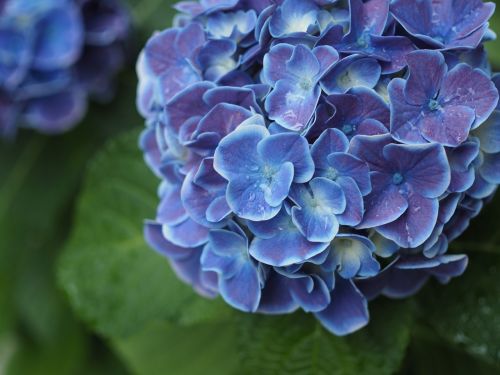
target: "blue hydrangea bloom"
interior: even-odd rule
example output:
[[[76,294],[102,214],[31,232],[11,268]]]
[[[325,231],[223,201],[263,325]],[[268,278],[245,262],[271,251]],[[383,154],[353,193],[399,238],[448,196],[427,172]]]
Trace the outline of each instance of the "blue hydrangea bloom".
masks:
[[[442,49],[474,48],[478,46],[485,35],[488,27],[488,21],[495,11],[495,4],[491,2],[485,3],[481,0],[445,0],[437,2],[430,0],[417,0],[417,2],[410,0],[394,0],[391,4],[391,13],[404,28],[413,36],[435,48]],[[418,7],[418,13],[414,10]]]
[[[369,323],[368,301],[380,295],[401,299],[417,292],[431,277],[443,284],[465,272],[468,256],[448,254],[448,245],[463,233],[500,185],[500,76],[492,75],[483,43],[492,37],[486,26],[494,6],[486,2],[454,0],[441,1],[418,0],[423,14],[414,13],[415,2],[402,0],[204,0],[179,2],[175,27],[153,34],[137,62],[139,81],[137,105],[147,124],[140,141],[146,163],[162,181],[158,193],[160,201],[155,220],[145,223],[145,237],[150,246],[168,259],[177,275],[202,295],[211,298],[219,296],[236,309],[251,313],[288,314],[300,309],[313,314],[326,329],[337,335],[347,335]],[[5,64],[5,79],[14,82],[22,72]],[[13,59],[24,60],[22,39]],[[0,108],[9,107],[9,99],[0,95]],[[13,111],[1,111],[2,118],[11,118]],[[17,40],[18,35],[6,35],[4,40]]]
[[[0,107],[2,114],[0,118],[0,137],[13,137],[18,127],[29,127],[41,132],[51,134],[64,132],[78,123],[85,113],[89,96],[105,101],[113,94],[112,79],[124,63],[130,29],[130,17],[120,0],[66,0],[62,1],[44,0],[37,1],[17,0],[5,0],[0,3]]]

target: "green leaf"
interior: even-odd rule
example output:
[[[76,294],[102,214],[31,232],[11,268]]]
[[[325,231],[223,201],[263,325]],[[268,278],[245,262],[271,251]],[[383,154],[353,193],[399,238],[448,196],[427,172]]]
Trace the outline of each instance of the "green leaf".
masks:
[[[191,375],[198,375],[215,374],[219,375],[238,374],[242,364],[238,356],[238,348],[234,345],[237,341],[238,329],[234,322],[214,322],[183,326],[178,326],[162,324],[151,324],[142,332],[132,337],[114,342],[117,350],[135,373],[139,375],[162,374]]]
[[[31,317],[40,320],[40,315],[26,314],[21,310],[30,305],[23,302],[32,298],[23,296],[24,291],[32,295],[37,282],[46,283],[35,278],[33,271],[37,268],[36,274],[47,279],[47,271],[41,268],[50,266],[58,252],[52,241],[54,237],[63,237],[68,230],[66,216],[72,200],[78,189],[88,158],[112,135],[133,125],[138,125],[142,123],[129,103],[135,99],[135,80],[132,73],[120,84],[121,100],[107,106],[94,106],[85,120],[73,131],[65,135],[54,137],[42,136],[30,131],[22,131],[19,138],[12,144],[0,143],[0,325],[12,325],[17,308],[21,309],[20,314],[23,318]],[[36,320],[30,319],[34,325],[38,324]],[[30,288],[24,290],[21,284]],[[43,262],[34,261],[35,257]]]
[[[145,40],[151,36],[154,31],[160,31],[170,27],[172,27],[172,21],[173,17],[176,12],[173,8],[173,5],[179,1],[175,0],[150,0],[146,1],[140,0],[126,0],[132,14],[133,20],[141,38]]]
[[[478,253],[476,252],[485,253],[500,254],[500,233],[498,229],[498,224],[497,217],[500,210],[500,195],[497,194],[492,202],[486,204],[478,217],[472,219],[471,224],[463,236],[451,243],[450,248],[453,252],[472,253]]]
[[[498,370],[486,363],[472,356],[466,352],[444,341],[440,340],[432,330],[427,331],[415,330],[417,331],[412,338],[403,367],[398,371],[397,375],[441,375],[445,374],[462,375],[493,375],[498,373]]]
[[[497,366],[500,372],[500,350],[499,346],[500,340],[500,285],[498,281],[498,277],[500,270],[500,255],[492,254],[482,254],[471,257],[469,268],[463,277],[453,280],[450,285],[443,287],[429,286],[421,296],[422,315],[429,326],[450,343],[478,358],[492,365]]]
[[[69,215],[89,158],[111,136],[142,122],[129,104],[135,97],[135,75],[131,72],[123,75],[117,91],[121,92],[120,99],[109,105],[92,105],[88,115],[76,129],[64,135],[52,137],[40,135],[28,130],[22,130],[14,143],[0,143],[0,331],[10,331],[11,342],[16,343],[12,360],[8,362],[9,373],[34,374],[38,373],[73,374],[82,362],[82,355],[86,350],[87,338],[80,324],[76,321],[56,284],[54,269],[59,250],[69,230]]]
[[[71,303],[81,317],[90,324],[101,334],[113,337],[129,335],[139,331],[150,321],[170,321],[189,324],[229,314],[231,310],[220,301],[204,300],[193,292],[190,287],[181,283],[170,269],[167,261],[147,247],[143,237],[143,219],[153,216],[158,202],[156,191],[158,181],[144,163],[142,153],[137,147],[138,131],[133,131],[112,142],[96,157],[89,170],[77,208],[74,229],[59,266],[60,283],[68,294]]]
[[[66,316],[63,322],[59,321],[58,331],[52,333],[58,335],[57,339],[53,338],[52,342],[47,342],[40,344],[31,340],[30,338],[22,337],[19,340],[17,349],[8,363],[7,369],[5,373],[9,375],[22,375],[26,374],[35,375],[71,375],[77,373],[81,366],[84,360],[87,347],[86,338],[80,326],[75,323],[70,316]]]
[[[298,314],[282,317],[245,316],[241,321],[240,345],[242,349],[244,369],[244,374],[340,374],[344,375],[357,374],[368,374],[381,375],[394,373],[399,367],[403,359],[410,335],[412,315],[412,305],[408,302],[393,302],[382,300],[372,304],[372,319],[367,328],[347,337],[337,337],[328,332],[310,315]]]
[[[495,72],[500,70],[500,41],[498,38],[497,40],[486,43],[487,50]],[[490,27],[500,36],[500,14],[498,6],[500,2],[496,1],[495,2],[497,5],[497,9],[490,21]]]

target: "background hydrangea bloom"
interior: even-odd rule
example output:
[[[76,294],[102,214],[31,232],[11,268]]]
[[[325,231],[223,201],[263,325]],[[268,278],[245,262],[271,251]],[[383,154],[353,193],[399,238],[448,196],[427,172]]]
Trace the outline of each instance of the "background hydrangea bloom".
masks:
[[[75,125],[85,114],[88,95],[105,100],[112,94],[111,79],[123,64],[125,57],[125,46],[130,26],[129,16],[119,0],[64,0],[60,1],[44,0],[37,1],[17,0],[5,0],[0,7],[0,99],[2,116],[0,118],[0,136],[9,137],[14,135],[18,125],[32,128],[44,133],[61,133]]]
[[[244,311],[280,314],[302,309],[313,314],[332,333],[345,336],[369,322],[368,301],[379,295],[400,298],[415,293],[432,276],[444,284],[466,270],[467,255],[447,255],[448,245],[464,231],[500,183],[500,129],[498,77],[492,77],[482,43],[493,8],[489,3],[448,0],[437,3],[424,0],[420,2],[427,15],[416,17],[414,2],[381,0],[324,1],[215,0],[182,2],[177,7],[183,14],[177,18],[175,27],[153,35],[138,62],[138,105],[148,124],[140,141],[147,163],[162,180],[159,192],[161,201],[156,220],[146,225],[145,234],[150,245],[167,257],[180,277],[205,296],[221,295],[231,306]]]

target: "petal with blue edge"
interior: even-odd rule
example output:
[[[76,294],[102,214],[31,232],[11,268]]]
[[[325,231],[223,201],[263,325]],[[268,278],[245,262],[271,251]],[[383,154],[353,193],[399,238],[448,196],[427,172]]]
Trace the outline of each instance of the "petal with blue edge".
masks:
[[[345,280],[338,278],[335,288],[331,296],[332,301],[326,309],[321,312],[314,314],[325,328],[336,335],[343,336],[358,330],[367,325],[369,321],[369,314],[366,299],[351,280]]]

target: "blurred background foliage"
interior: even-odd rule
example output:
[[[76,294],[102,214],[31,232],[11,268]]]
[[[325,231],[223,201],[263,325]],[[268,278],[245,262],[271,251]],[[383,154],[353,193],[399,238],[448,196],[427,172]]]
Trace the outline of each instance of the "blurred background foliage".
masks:
[[[233,311],[219,301],[207,301],[198,297],[172,274],[166,261],[148,249],[142,238],[142,219],[155,215],[157,180],[145,166],[137,146],[137,137],[143,124],[134,107],[136,80],[133,61],[119,79],[116,100],[107,105],[93,105],[87,117],[77,129],[65,135],[50,138],[23,130],[14,144],[0,144],[0,374],[28,375],[119,374],[359,374],[499,374],[500,370],[500,236],[498,229],[499,197],[486,207],[465,235],[452,245],[451,251],[471,253],[471,264],[465,275],[445,287],[430,283],[418,296],[406,301],[381,300],[372,304],[372,322],[368,328],[346,338],[332,337],[305,313],[282,317],[247,316]],[[154,30],[169,27],[173,14],[170,0],[128,0],[135,19],[137,52]],[[500,40],[487,45],[493,66],[500,72]],[[490,26],[500,34],[500,12],[496,12]]]

